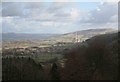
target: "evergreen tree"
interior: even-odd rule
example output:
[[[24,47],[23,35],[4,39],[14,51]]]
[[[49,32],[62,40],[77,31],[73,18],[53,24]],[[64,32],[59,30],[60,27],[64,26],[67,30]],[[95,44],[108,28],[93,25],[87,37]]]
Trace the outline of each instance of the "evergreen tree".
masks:
[[[59,80],[60,78],[59,70],[57,65],[58,64],[54,63],[53,62],[52,67],[50,71],[52,81],[53,80]]]

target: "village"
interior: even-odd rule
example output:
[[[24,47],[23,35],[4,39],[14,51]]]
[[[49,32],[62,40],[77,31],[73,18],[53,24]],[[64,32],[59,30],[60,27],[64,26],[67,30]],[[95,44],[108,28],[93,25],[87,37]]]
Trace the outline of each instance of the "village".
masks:
[[[63,43],[59,42],[55,44],[50,46],[51,47],[39,47],[35,46],[29,47],[25,47],[21,48],[23,47],[13,48],[3,48],[2,55],[4,57],[13,57],[11,56],[15,57],[13,56],[19,57],[17,56],[28,57],[32,57],[40,55],[51,54],[61,54],[66,51],[71,47],[68,47],[74,43]]]

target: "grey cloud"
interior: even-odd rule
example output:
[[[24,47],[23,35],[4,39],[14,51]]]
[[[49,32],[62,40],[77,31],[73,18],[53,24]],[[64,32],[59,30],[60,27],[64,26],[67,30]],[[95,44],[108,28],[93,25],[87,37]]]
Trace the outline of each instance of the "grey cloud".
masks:
[[[2,7],[2,15],[3,17],[10,16],[20,16],[24,15],[23,8],[22,4],[15,2],[3,2]]]
[[[66,17],[64,18],[69,17],[71,16],[70,12],[68,13],[64,11],[59,11],[61,12],[57,12],[53,15],[56,17]]]
[[[89,14],[89,16],[87,16],[88,19],[84,19],[87,18],[85,17],[79,22],[84,22],[88,23],[99,24],[110,22],[111,22],[111,17],[114,17],[112,16],[117,15],[117,5],[114,5],[109,3],[105,3],[101,5],[98,7],[99,8],[93,11],[90,11]],[[117,20],[117,19],[116,18],[116,20]],[[113,21],[112,20],[112,22],[113,22]]]
[[[41,11],[45,9],[43,8],[47,7],[41,2],[3,2],[2,5],[2,15],[3,17],[10,16],[17,16],[26,17],[30,15],[32,11],[36,10],[34,9],[39,9]]]
[[[25,2],[27,3],[23,2],[18,2],[20,3],[16,2],[4,2],[2,8],[2,15],[3,17],[10,16],[19,16],[25,18],[27,19],[25,20],[29,20],[33,21],[31,20],[40,21],[56,21],[60,22],[69,21],[70,19],[66,17],[70,17],[70,13],[66,13],[65,10],[66,7],[72,7],[70,6],[74,3],[62,3],[64,2],[59,3],[53,2],[55,3],[49,3],[49,5],[46,4],[48,3],[38,2]],[[45,16],[41,16],[44,14],[49,14]],[[39,17],[36,17],[37,16]]]
[[[78,12],[78,17],[75,17],[74,21],[71,16],[71,8],[78,8],[71,5],[71,3],[51,3],[51,5],[49,2],[49,5],[44,5],[48,3],[44,3],[38,2],[40,3],[34,2],[28,2],[24,3],[4,3],[2,11],[3,9],[3,16],[13,16],[15,17],[12,18],[16,18],[14,20],[9,23],[9,21],[5,21],[3,24],[3,31],[6,32],[12,31],[23,32],[50,32],[55,31],[55,32],[59,31],[64,32],[63,30],[65,30],[65,32],[72,31],[76,29],[77,30],[81,29],[82,27],[85,28],[93,28],[104,27],[105,25],[108,26],[108,24],[106,25],[107,22],[111,22],[109,25],[109,27],[112,22],[116,22],[117,14],[117,7],[114,5],[108,4],[110,3],[105,3],[99,6],[98,8],[99,10],[96,9],[96,10],[88,12],[88,11],[82,14],[82,11],[79,12],[79,9]],[[17,19],[15,16],[19,16]],[[77,4],[73,3],[72,4],[76,5]],[[6,18],[8,17],[4,17]],[[87,15],[88,14],[90,15]],[[74,16],[73,17],[74,19]],[[65,28],[67,29],[64,29]]]
[[[51,13],[55,14],[63,13],[69,9],[67,8],[73,8],[79,5],[78,4],[77,2],[71,2],[73,3],[69,2],[52,2],[47,9],[47,12],[50,13]],[[56,15],[56,16],[57,16],[58,15]]]
[[[32,9],[40,8],[45,7],[44,4],[44,2],[27,2],[25,8]]]
[[[16,30],[12,27],[14,27],[14,24],[12,24],[6,21],[4,22],[3,20],[2,25],[2,32],[12,32]]]

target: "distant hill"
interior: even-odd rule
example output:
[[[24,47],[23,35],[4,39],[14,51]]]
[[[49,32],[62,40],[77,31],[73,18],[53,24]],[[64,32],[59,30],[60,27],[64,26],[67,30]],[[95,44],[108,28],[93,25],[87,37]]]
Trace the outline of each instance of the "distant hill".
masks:
[[[83,30],[74,32],[68,33],[61,35],[58,37],[53,38],[53,40],[60,41],[65,42],[63,41],[68,42],[72,42],[70,41],[74,42],[76,39],[77,36],[79,42],[81,42],[94,36],[102,34],[113,33],[117,31],[118,30],[110,29],[89,29],[87,30]]]
[[[18,33],[2,33],[2,39],[5,40],[42,40],[47,39],[54,36],[54,37],[58,35],[59,34],[32,34]]]
[[[112,29],[89,29],[87,30],[83,30],[69,33],[63,34],[33,34],[19,33],[2,33],[2,40],[49,40],[47,39],[52,40],[59,41],[62,42],[60,41],[65,42],[74,41],[77,33],[77,37],[82,41],[87,39],[96,35],[103,34],[111,32],[112,32],[116,31]]]

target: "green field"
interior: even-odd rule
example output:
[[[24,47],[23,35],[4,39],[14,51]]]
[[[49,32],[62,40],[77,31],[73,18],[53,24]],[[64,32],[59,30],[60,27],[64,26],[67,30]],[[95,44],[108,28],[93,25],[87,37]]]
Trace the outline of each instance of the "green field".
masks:
[[[58,59],[62,59],[63,57],[63,55],[59,54],[43,54],[45,55],[40,55],[32,58],[34,59],[34,60],[39,63],[42,62],[50,62],[54,61]]]

